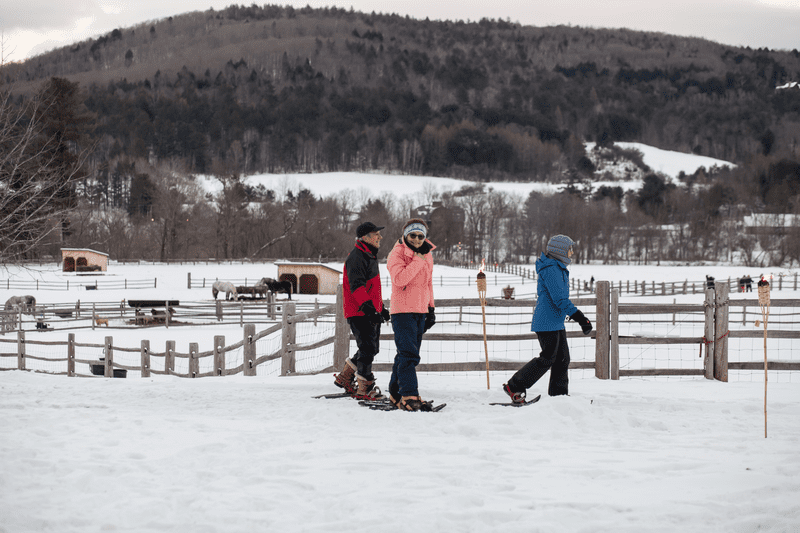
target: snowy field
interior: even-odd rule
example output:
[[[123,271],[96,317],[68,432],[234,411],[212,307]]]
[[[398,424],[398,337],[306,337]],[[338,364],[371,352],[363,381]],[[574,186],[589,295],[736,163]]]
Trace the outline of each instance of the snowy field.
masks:
[[[316,400],[310,396],[336,391],[330,375],[282,377],[263,375],[189,380],[167,376],[83,379],[15,371],[0,372],[0,533],[113,531],[220,532],[284,531],[543,532],[800,532],[800,383],[769,378],[767,440],[764,436],[764,383],[756,371],[752,379],[723,383],[694,378],[596,380],[590,371],[573,370],[569,397],[547,398],[546,377],[528,392],[546,395],[539,403],[518,410],[487,405],[506,398],[499,389],[509,373],[491,373],[491,390],[486,390],[486,374],[420,374],[422,397],[449,404],[441,413],[373,412],[348,399]],[[40,303],[108,302],[133,299],[211,300],[210,289],[187,289],[187,278],[255,279],[278,274],[274,264],[192,265],[111,265],[100,281],[159,279],[154,289],[88,291],[77,284],[85,278],[61,274],[55,267],[5,272],[0,279],[53,280],[71,276],[70,291],[0,290],[0,298],[32,293]],[[707,273],[720,280],[763,273],[737,266],[636,266],[572,265],[573,279],[700,282]],[[144,337],[157,346],[174,339],[180,351],[192,341],[209,350],[214,334],[238,340],[243,330],[234,325],[175,328],[123,329],[112,319],[109,328],[77,330],[79,342],[99,342],[111,334],[115,345],[136,347]],[[434,287],[436,298],[475,298],[474,271],[437,266],[433,276],[448,281]],[[489,273],[489,297],[498,297],[503,285],[514,285],[520,299],[533,289],[531,282]],[[621,302],[699,303],[702,295],[634,296],[622,294]],[[771,298],[799,298],[793,289],[794,269],[763,269],[766,275],[784,275],[784,289]],[[570,339],[574,361],[590,358],[591,341]],[[53,341],[66,338],[66,331],[27,332],[28,339]],[[535,355],[533,345],[514,347],[513,359],[526,360]],[[432,341],[423,358],[447,356],[448,348]],[[528,330],[529,308],[515,313],[519,331]],[[297,302],[334,301],[330,296],[295,295]],[[493,345],[491,357],[502,360],[511,347]],[[482,343],[472,343],[471,356],[483,357]],[[797,347],[780,348],[781,358],[792,358]],[[391,343],[382,343],[381,358],[394,352]],[[442,317],[439,332],[456,330]],[[389,375],[378,373],[378,383],[385,388]],[[752,357],[764,357],[756,341]],[[685,357],[697,360],[696,346]],[[745,327],[752,329],[753,309]]]
[[[430,202],[432,195],[452,191],[473,185],[472,182],[440,177],[373,174],[377,179],[365,180],[365,174],[356,172],[332,172],[309,174],[263,174],[247,176],[244,181],[251,186],[263,185],[267,190],[275,191],[279,198],[283,198],[288,190],[295,192],[305,188],[322,197],[337,196],[343,193],[351,194],[354,200],[363,202],[369,198],[379,198],[385,195],[391,195],[398,199],[410,197],[418,203]],[[642,154],[644,163],[654,171],[661,173],[675,180],[681,171],[692,175],[700,166],[709,169],[714,166],[736,166],[731,163],[710,157],[664,150],[639,143],[621,142],[615,144],[625,149],[637,148]],[[497,191],[526,198],[533,191],[551,195],[564,187],[560,184],[540,182],[494,182],[486,185]],[[626,190],[639,190],[642,185],[641,180],[607,182],[599,181],[591,183],[595,189],[603,185],[619,186]],[[216,193],[221,191],[221,183],[211,176],[198,176],[198,181],[205,192]],[[595,143],[586,143],[587,150],[591,150]]]

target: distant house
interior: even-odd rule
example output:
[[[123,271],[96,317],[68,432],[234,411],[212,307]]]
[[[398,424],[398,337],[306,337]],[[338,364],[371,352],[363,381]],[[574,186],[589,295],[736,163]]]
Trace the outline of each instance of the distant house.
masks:
[[[61,248],[62,262],[62,271],[67,272],[96,271],[107,271],[108,259],[108,254],[89,249],[79,248]]]
[[[293,293],[306,294],[336,294],[337,286],[339,285],[342,272],[333,268],[327,266],[320,263],[292,263],[288,262],[282,263],[277,263],[278,269],[278,279],[281,281],[289,281],[292,283]]]
[[[756,214],[744,217],[743,221],[743,225],[745,233],[755,235],[766,234],[778,236],[793,235],[800,233],[800,216],[792,214],[768,214]]]

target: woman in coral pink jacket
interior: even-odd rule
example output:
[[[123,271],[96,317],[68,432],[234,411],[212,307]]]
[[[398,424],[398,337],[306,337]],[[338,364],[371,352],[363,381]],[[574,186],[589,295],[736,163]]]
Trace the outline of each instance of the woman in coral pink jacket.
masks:
[[[392,282],[391,307],[391,317],[397,351],[389,384],[390,399],[398,408],[411,411],[431,410],[431,403],[422,401],[419,395],[416,368],[420,361],[420,350],[423,334],[434,325],[435,321],[432,275],[433,265],[432,251],[436,248],[427,238],[428,225],[422,219],[409,219],[403,227],[403,235],[394,246],[387,260],[387,266]]]

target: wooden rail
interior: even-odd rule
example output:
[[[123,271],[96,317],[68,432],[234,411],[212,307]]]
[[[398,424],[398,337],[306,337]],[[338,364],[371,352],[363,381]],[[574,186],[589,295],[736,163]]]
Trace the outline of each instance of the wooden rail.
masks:
[[[297,302],[285,301],[280,303],[281,313],[279,321],[256,333],[255,324],[244,323],[242,339],[227,345],[224,336],[215,336],[212,350],[200,351],[197,343],[190,343],[187,351],[177,351],[174,341],[167,341],[163,352],[152,351],[149,340],[142,340],[140,348],[115,346],[110,335],[102,344],[76,342],[74,333],[70,333],[68,341],[43,341],[26,339],[25,331],[18,331],[15,338],[0,338],[0,360],[16,357],[18,370],[28,370],[28,361],[45,361],[51,363],[67,363],[67,371],[50,373],[89,377],[74,370],[76,364],[103,365],[103,376],[112,377],[114,370],[139,371],[144,378],[156,374],[195,378],[238,374],[255,375],[259,365],[280,359],[280,375],[297,375],[297,354],[329,347],[333,363],[310,373],[337,371],[349,356],[352,337],[343,312],[341,286],[335,304],[316,308],[297,314]],[[594,361],[577,361],[570,364],[572,369],[594,369],[598,379],[618,379],[625,376],[686,376],[703,375],[708,378],[726,381],[728,370],[762,370],[763,362],[728,362],[729,339],[762,338],[763,332],[755,330],[728,330],[731,308],[741,309],[743,315],[748,307],[758,308],[758,299],[730,300],[725,282],[706,290],[703,304],[619,304],[619,290],[611,290],[609,282],[596,283],[596,294],[590,298],[576,298],[572,300],[578,308],[595,308],[595,329],[590,337],[595,344]],[[660,368],[638,369],[619,369],[619,345],[681,345],[706,346],[702,369]],[[665,315],[686,314],[702,318],[705,335],[676,337],[620,335],[619,328],[621,317],[636,315]],[[480,307],[480,300],[475,298],[437,300],[437,309],[453,318],[452,323],[467,323],[464,317],[477,314],[468,310]],[[297,325],[307,323],[317,324],[320,320],[334,324],[334,333],[308,342],[297,343]],[[418,371],[443,372],[485,371],[485,362],[454,362],[450,363],[421,363]],[[486,307],[517,309],[528,318],[536,304],[535,300],[488,299]],[[483,335],[471,333],[446,333],[434,331],[425,335],[425,340],[451,342],[458,341],[483,342]],[[538,339],[535,332],[525,332],[514,334],[487,334],[486,342],[528,341]],[[266,354],[257,354],[257,342],[280,333],[280,348]],[[65,347],[64,357],[44,357],[32,354],[31,348],[36,346]],[[800,371],[800,361],[768,361],[768,370]],[[489,361],[489,370],[514,372],[525,362]],[[140,364],[121,364],[113,358],[115,353],[140,353]],[[800,330],[770,330],[769,337],[777,339],[800,339]],[[778,308],[800,308],[800,300],[772,299],[771,306]],[[230,369],[226,364],[226,354],[242,349],[242,362]],[[104,355],[102,361],[77,354],[86,350],[101,350]],[[212,369],[200,373],[200,361],[207,358],[213,360]],[[152,369],[152,358],[163,359],[163,370]],[[376,362],[375,371],[389,371],[392,365]],[[394,333],[385,333],[379,337],[386,342],[394,340]],[[583,338],[580,331],[568,331],[568,338]],[[176,372],[176,361],[187,367],[187,371]],[[125,314],[124,307],[111,312]]]

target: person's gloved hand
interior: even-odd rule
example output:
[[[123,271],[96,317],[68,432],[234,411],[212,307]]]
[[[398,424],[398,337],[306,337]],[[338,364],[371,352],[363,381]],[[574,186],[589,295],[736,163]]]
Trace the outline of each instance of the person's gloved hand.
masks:
[[[381,324],[383,321],[382,315],[378,313],[372,301],[368,300],[360,307],[361,312],[363,312],[365,316],[368,320],[374,324]]]
[[[384,307],[381,312],[380,314],[383,321],[388,323],[389,322],[391,318],[390,313],[388,308]]]
[[[576,322],[580,325],[584,335],[589,335],[593,328],[591,323],[580,310],[578,310],[569,317]]]
[[[434,325],[436,321],[435,312],[434,308],[429,306],[428,308],[428,312],[426,315],[425,319],[424,332],[427,332]]]

